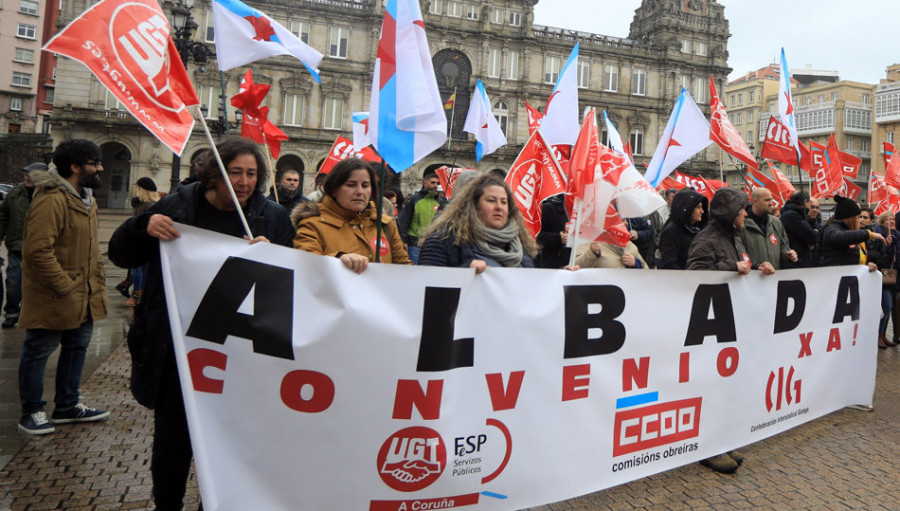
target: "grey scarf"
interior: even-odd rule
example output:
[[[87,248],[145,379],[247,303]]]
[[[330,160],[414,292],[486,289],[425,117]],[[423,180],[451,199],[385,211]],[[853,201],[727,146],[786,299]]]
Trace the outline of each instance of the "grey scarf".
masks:
[[[483,254],[497,261],[505,267],[516,267],[521,264],[523,257],[523,247],[519,235],[518,225],[513,222],[509,222],[501,229],[488,228],[479,222],[477,237],[475,245]]]

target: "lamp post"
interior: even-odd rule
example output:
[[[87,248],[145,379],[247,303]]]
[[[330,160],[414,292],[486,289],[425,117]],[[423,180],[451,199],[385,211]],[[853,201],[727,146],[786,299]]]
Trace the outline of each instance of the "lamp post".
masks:
[[[201,42],[193,41],[193,37],[198,25],[191,16],[191,10],[195,0],[184,0],[180,3],[169,3],[173,19],[173,40],[178,54],[185,66],[192,60],[199,65],[206,64],[210,58],[216,54]],[[173,155],[171,170],[170,193],[176,190],[180,182],[180,174],[181,156]],[[225,99],[220,96],[220,101]]]

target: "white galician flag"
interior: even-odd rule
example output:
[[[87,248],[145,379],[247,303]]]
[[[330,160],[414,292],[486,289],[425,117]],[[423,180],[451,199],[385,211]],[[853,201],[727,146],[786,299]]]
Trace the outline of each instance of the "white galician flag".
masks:
[[[248,64],[264,58],[279,55],[292,55],[299,59],[316,80],[320,81],[318,74],[318,65],[324,56],[306,44],[290,31],[267,15],[245,4],[239,0],[214,0],[212,4],[216,34],[215,40],[217,61],[220,70],[224,71]]]
[[[683,88],[677,100],[665,130],[661,138],[648,168],[644,176],[654,189],[682,163],[704,149],[711,144],[709,123],[687,91]]]
[[[780,84],[778,97],[779,113],[782,122],[787,128],[791,139],[791,143],[795,150],[799,148],[797,128],[790,85],[790,69],[787,63],[784,48],[781,50],[780,73]]]
[[[368,131],[369,127],[369,112],[353,112],[352,115],[353,139],[353,146],[358,150],[360,150],[371,144]]]
[[[474,135],[477,141],[476,150],[477,161],[481,161],[484,156],[492,153],[501,147],[507,144],[507,140],[497,120],[492,113],[491,104],[480,78],[476,84],[475,90],[472,97],[463,130]]]
[[[546,142],[551,145],[574,145],[579,133],[580,126],[578,118],[577,64],[579,49],[579,45],[577,42],[559,75],[557,82],[545,107],[545,114],[539,128]]]
[[[607,128],[607,134],[608,146],[615,151],[627,156],[621,136],[609,118],[606,111],[604,109],[603,114],[604,121]]]

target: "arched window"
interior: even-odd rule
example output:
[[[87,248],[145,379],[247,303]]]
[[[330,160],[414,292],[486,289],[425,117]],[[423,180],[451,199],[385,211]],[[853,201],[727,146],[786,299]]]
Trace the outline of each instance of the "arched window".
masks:
[[[501,129],[506,136],[507,132],[509,113],[509,106],[505,101],[501,100],[497,100],[493,106],[493,113],[499,124]]]

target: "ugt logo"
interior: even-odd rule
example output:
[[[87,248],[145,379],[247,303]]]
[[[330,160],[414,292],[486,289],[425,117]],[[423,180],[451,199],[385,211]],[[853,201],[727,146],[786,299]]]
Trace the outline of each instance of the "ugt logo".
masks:
[[[427,487],[439,478],[446,465],[447,454],[445,445],[440,435],[430,428],[417,426],[403,429],[390,436],[383,444],[378,454],[377,465],[380,477],[390,487],[398,491],[409,492],[417,491]]]

